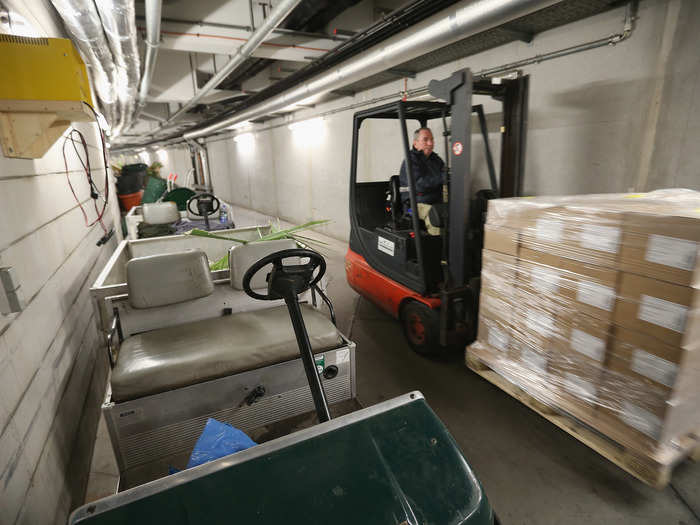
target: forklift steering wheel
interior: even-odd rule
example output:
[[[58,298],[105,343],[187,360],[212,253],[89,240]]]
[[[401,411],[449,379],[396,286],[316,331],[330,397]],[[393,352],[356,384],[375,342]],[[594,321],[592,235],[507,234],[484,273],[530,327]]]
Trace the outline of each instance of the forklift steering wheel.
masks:
[[[196,216],[205,216],[205,213],[202,213],[199,201],[202,200],[204,205],[205,201],[206,203],[205,197],[209,200],[212,206],[211,212],[206,215],[210,216],[214,214],[218,211],[220,207],[220,203],[219,199],[210,193],[202,193],[194,196],[190,198],[187,202],[187,210],[192,214]],[[197,204],[196,211],[192,209],[191,205],[195,201]]]
[[[250,297],[260,300],[274,300],[294,297],[295,301],[297,295],[305,291],[319,282],[325,273],[326,269],[325,259],[317,252],[307,249],[287,249],[269,255],[254,263],[245,273],[242,281],[243,289]],[[252,279],[257,272],[265,266],[270,263],[274,266],[267,277],[268,285],[268,294],[263,295],[253,291],[250,285]],[[309,262],[305,264],[284,266],[282,261],[292,257],[309,258]],[[319,268],[318,274],[314,277],[314,271]]]

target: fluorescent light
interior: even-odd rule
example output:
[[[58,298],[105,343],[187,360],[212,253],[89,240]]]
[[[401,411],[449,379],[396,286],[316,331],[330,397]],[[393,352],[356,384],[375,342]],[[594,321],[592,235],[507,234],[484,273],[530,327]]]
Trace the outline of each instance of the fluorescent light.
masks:
[[[254,139],[254,137],[253,133],[247,132],[249,133],[243,133],[235,136],[234,138],[234,142],[243,144],[252,143]]]
[[[252,124],[251,122],[247,120],[240,122],[228,127],[227,129],[231,130],[247,128],[253,125]]]
[[[322,118],[318,117],[316,118],[294,122],[289,124],[288,127],[291,130],[306,130],[319,129],[323,124]]]
[[[156,153],[157,156],[159,160],[162,163],[166,161],[168,157],[167,151],[163,149],[158,149]]]
[[[239,134],[234,137],[234,140],[240,153],[244,154],[252,152],[254,148],[254,134],[250,132]]]

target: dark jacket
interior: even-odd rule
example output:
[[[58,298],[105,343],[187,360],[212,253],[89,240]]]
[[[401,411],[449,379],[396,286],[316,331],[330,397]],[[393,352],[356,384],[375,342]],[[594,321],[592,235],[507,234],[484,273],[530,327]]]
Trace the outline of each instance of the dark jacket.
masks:
[[[415,183],[416,199],[418,203],[434,204],[442,201],[442,186],[445,182],[445,175],[446,171],[444,162],[434,151],[427,158],[422,151],[413,148],[410,152],[410,159]],[[408,179],[404,160],[401,165],[400,170],[400,182],[402,190],[401,195],[406,210],[410,207],[410,201],[408,189]]]

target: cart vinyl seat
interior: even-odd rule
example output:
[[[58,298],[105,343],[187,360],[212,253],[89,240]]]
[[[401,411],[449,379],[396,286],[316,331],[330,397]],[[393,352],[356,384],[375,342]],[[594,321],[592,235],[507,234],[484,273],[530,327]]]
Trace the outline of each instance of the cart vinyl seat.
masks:
[[[298,346],[286,305],[200,320],[131,335],[122,342],[111,376],[112,400],[118,402],[134,399],[298,358]],[[126,266],[130,306],[139,310],[162,307],[185,302],[211,295],[214,289],[206,255],[201,249],[132,259]],[[287,239],[234,246],[229,255],[232,293],[242,293],[242,276],[253,263],[266,255],[297,246],[294,240]],[[302,305],[302,312],[314,353],[323,352],[343,345],[343,340],[333,323],[318,311],[307,305]],[[252,284],[256,290],[265,286],[265,271],[260,271]]]
[[[122,343],[117,362],[112,372],[112,400],[119,402],[173,389],[278,363],[298,357],[299,352],[293,329],[286,306],[277,307],[204,320],[134,335]],[[308,305],[300,305],[314,353],[326,351],[341,346],[343,341],[334,325],[322,314]]]

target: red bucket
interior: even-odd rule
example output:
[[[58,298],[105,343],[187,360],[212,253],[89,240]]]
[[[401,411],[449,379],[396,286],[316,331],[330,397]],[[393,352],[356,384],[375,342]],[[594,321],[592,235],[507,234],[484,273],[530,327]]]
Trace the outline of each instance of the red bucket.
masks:
[[[132,207],[140,205],[142,200],[143,190],[134,193],[119,195],[118,196],[120,207],[123,211],[128,212]]]

